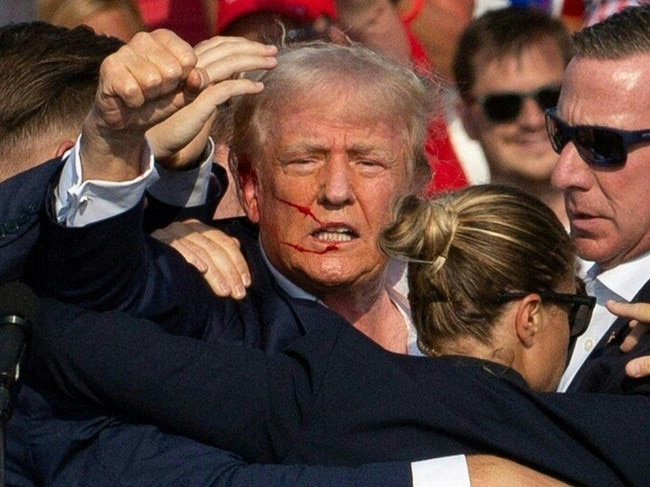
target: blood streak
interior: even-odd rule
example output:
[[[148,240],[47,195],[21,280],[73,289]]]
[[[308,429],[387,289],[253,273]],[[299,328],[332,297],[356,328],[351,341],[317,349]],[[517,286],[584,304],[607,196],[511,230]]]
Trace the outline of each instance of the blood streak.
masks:
[[[299,245],[286,242],[281,242],[300,252],[317,254],[322,255],[328,252],[333,251],[339,250],[339,245],[335,244],[330,244],[323,250],[316,251],[307,249]],[[310,217],[319,224],[321,224],[321,222],[311,211],[308,207],[301,206],[279,198],[277,198],[279,201],[292,207],[302,214]]]
[[[311,211],[308,207],[306,207],[292,203],[288,201],[278,198],[279,201],[290,206],[294,208],[303,215],[311,217],[313,220],[320,224],[321,224],[321,222]]]
[[[339,250],[339,246],[335,244],[328,245],[324,250],[319,251],[306,249],[299,245],[286,242],[282,242],[282,243],[291,247],[300,252],[311,253],[322,255],[328,252],[332,251]]]

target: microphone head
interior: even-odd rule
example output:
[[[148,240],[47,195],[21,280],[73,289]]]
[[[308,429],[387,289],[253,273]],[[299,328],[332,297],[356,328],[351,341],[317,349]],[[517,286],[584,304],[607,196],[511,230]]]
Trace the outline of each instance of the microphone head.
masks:
[[[32,323],[36,321],[38,302],[38,298],[32,289],[24,283],[18,281],[15,281],[0,285],[0,320],[13,315],[18,316]]]

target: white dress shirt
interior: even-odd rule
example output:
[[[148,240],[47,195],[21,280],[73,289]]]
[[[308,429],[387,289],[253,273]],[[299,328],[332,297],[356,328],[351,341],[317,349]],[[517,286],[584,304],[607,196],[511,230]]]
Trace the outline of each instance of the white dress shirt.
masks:
[[[147,143],[142,156],[140,176],[128,182],[117,182],[97,180],[82,181],[82,169],[79,152],[80,137],[71,151],[66,155],[67,159],[62,170],[59,183],[54,193],[55,197],[54,205],[57,222],[70,227],[80,227],[115,216],[128,210],[138,204],[147,189],[157,199],[170,205],[190,207],[205,203],[213,160],[214,144],[211,138],[208,142],[201,165],[194,169],[183,171],[169,171],[156,164],[150,147]]]
[[[612,269],[600,273],[597,265],[592,266],[589,270],[585,279],[588,294],[595,296],[597,301],[590,324],[584,334],[577,339],[568,365],[558,387],[558,391],[565,392],[593,349],[605,335],[617,317],[608,311],[604,304],[610,299],[629,303],[648,280],[650,276],[650,251],[628,262],[619,265]]]

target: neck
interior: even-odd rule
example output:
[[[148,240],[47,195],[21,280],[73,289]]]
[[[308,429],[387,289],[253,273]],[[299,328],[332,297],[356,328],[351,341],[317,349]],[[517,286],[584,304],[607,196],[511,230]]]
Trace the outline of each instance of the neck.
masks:
[[[488,340],[481,340],[472,335],[464,334],[438,342],[435,348],[439,355],[459,355],[472,357],[484,360],[492,361],[517,370],[519,366],[518,349],[516,337],[511,336],[505,327],[498,324],[493,326]]]
[[[358,330],[387,350],[398,353],[407,353],[408,331],[402,315],[390,298],[384,285],[378,288],[375,284],[372,289],[368,288],[362,290],[358,289],[353,290],[347,289],[341,292],[335,292],[321,297],[322,301],[331,309],[339,314],[351,323]]]

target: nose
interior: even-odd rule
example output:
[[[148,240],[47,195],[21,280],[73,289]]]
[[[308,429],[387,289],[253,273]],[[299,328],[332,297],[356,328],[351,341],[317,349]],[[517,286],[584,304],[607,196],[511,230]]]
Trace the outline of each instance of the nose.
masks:
[[[519,122],[523,125],[534,128],[536,130],[541,128],[545,128],[545,116],[544,112],[538,103],[532,97],[526,97],[523,101],[521,112],[519,116]]]
[[[592,175],[591,170],[587,164],[580,156],[577,151],[573,142],[568,142],[562,150],[551,175],[551,184],[556,188],[564,191],[572,188],[589,189],[592,179]]]
[[[323,167],[319,195],[319,202],[325,206],[339,207],[353,203],[355,199],[353,187],[351,179],[353,177],[347,156],[341,155],[333,155]]]

